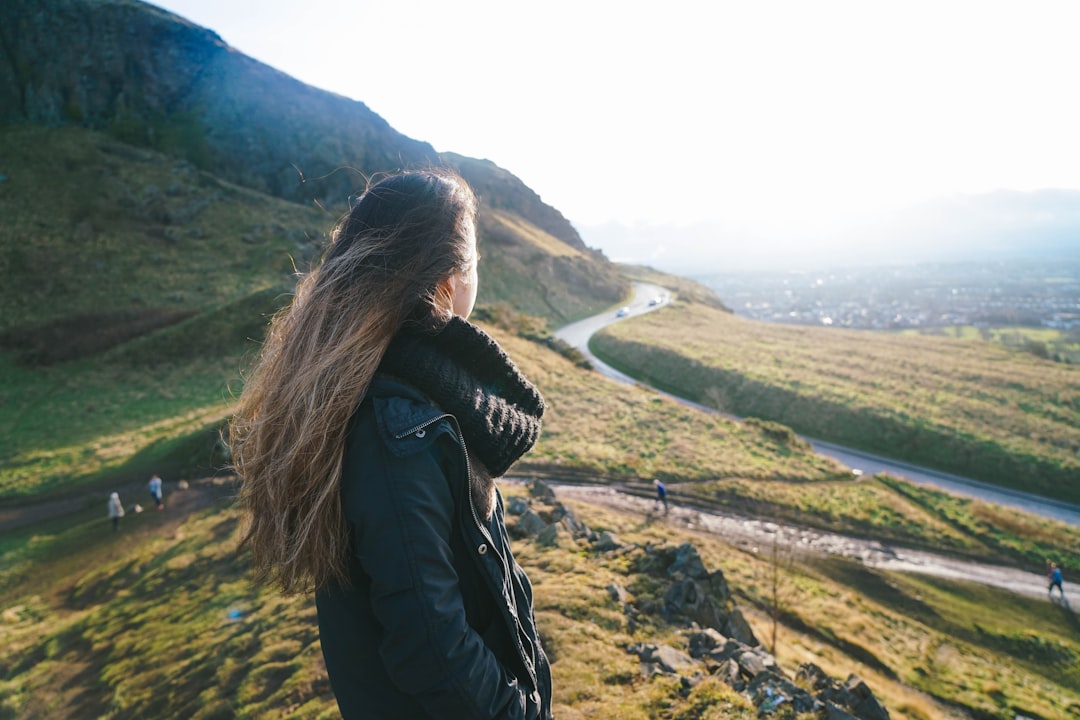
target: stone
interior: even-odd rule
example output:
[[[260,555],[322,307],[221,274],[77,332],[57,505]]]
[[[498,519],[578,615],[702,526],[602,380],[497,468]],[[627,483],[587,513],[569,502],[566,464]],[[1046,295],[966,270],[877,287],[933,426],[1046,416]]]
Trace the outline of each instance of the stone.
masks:
[[[692,544],[684,543],[676,548],[674,561],[668,569],[668,573],[673,576],[682,575],[696,579],[703,579],[709,576],[696,548]]]
[[[742,691],[746,685],[738,664],[733,658],[728,658],[722,662],[713,675],[737,691]]]
[[[736,640],[728,638],[723,645],[709,652],[709,657],[716,662],[723,662],[729,659],[735,659],[744,652],[749,649],[746,645]]]
[[[813,663],[805,663],[799,666],[796,675],[796,679],[804,684],[809,686],[815,692],[823,690],[833,684],[833,680],[827,676],[821,668]]]
[[[747,676],[754,677],[766,671],[782,675],[782,671],[778,666],[774,657],[758,649],[748,649],[737,657],[740,667]]]
[[[616,550],[623,547],[622,541],[613,533],[606,531],[600,531],[594,547],[599,551],[606,552]]]
[[[521,515],[529,509],[529,504],[527,500],[518,496],[516,496],[509,499],[506,504],[506,513],[510,515],[519,516]]]
[[[855,716],[849,713],[831,701],[824,702],[825,712],[824,713],[826,720],[859,720]]]
[[[851,674],[844,685],[844,689],[848,691],[856,700],[849,705],[850,710],[861,720],[889,720],[890,716],[888,712],[881,704],[868,686],[858,676]]]
[[[706,628],[689,633],[687,637],[688,641],[688,647],[691,657],[700,658],[707,655],[712,651],[726,642],[727,638],[714,628]]]
[[[540,480],[534,480],[528,484],[530,496],[547,503],[556,503],[556,498],[553,489],[546,483]]]
[[[543,530],[545,526],[540,516],[530,509],[524,512],[512,526],[515,533],[518,537],[535,537]]]
[[[627,647],[628,651],[637,655],[642,663],[648,665],[653,665],[660,671],[667,674],[676,674],[682,668],[695,665],[694,661],[686,654],[668,645],[661,645],[640,643]]]
[[[739,609],[737,607],[732,609],[728,615],[726,624],[723,629],[724,634],[749,646],[758,646],[759,642],[756,638],[751,627]]]
[[[550,547],[558,544],[559,534],[559,525],[547,525],[536,535],[536,542],[540,545]]]
[[[727,626],[728,616],[727,609],[713,601],[709,596],[706,586],[692,579],[687,578],[673,583],[665,594],[664,601],[665,610],[669,615],[682,616],[696,622],[703,627],[709,627],[722,631]]]

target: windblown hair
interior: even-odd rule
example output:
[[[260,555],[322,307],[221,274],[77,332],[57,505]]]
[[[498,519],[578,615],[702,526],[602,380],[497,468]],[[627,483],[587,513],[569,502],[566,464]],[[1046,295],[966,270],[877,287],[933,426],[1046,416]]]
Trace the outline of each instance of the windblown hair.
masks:
[[[242,545],[250,550],[256,582],[276,585],[287,594],[323,589],[332,582],[347,583],[349,537],[341,503],[340,483],[348,422],[364,396],[391,339],[406,322],[438,327],[450,319],[452,304],[443,281],[457,273],[467,272],[473,260],[470,238],[474,231],[477,199],[465,181],[448,170],[424,170],[389,176],[370,186],[334,229],[331,242],[318,268],[300,280],[292,303],[272,319],[261,354],[247,379],[228,432],[234,467],[240,481],[239,501],[246,523]]]

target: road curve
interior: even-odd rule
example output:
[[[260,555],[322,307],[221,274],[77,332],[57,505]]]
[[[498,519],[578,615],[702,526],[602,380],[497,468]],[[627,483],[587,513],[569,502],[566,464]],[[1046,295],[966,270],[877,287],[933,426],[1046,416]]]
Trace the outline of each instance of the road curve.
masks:
[[[929,485],[951,493],[1021,510],[1080,527],[1080,506],[990,484],[976,480],[841,446],[812,438],[805,438],[819,454],[835,459],[852,468],[871,475],[884,472],[920,485]],[[589,340],[594,333],[612,323],[658,309],[668,303],[674,294],[669,290],[651,283],[634,282],[635,295],[623,316],[617,316],[617,310],[610,310],[565,326],[555,331],[554,335],[581,351],[601,374],[616,380],[632,384],[642,383],[602,362],[589,351]],[[657,389],[663,395],[681,403],[706,412],[715,413],[714,409]],[[663,302],[654,303],[655,298],[663,298]]]

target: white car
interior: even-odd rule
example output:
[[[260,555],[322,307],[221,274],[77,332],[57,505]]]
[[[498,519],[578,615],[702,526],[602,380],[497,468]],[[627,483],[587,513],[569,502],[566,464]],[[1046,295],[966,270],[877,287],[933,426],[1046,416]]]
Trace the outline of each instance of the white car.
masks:
[[[663,295],[657,295],[650,300],[649,303],[650,306],[655,306],[659,305],[663,303],[665,299]]]
[[[618,309],[616,313],[616,317],[625,317],[629,314],[630,310],[629,306],[625,306]]]

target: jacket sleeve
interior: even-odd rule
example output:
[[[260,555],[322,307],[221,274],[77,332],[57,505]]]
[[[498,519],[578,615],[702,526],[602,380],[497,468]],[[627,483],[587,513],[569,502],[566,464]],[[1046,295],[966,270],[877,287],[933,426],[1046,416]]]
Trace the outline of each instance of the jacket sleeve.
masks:
[[[364,473],[363,496],[347,502],[347,512],[354,527],[354,551],[371,581],[371,605],[384,634],[379,652],[389,675],[401,691],[414,696],[433,718],[490,718],[527,720],[538,712],[528,696],[529,690],[504,668],[467,621],[450,543],[454,506],[448,482],[431,448],[402,458],[384,450],[366,459],[379,465]]]

